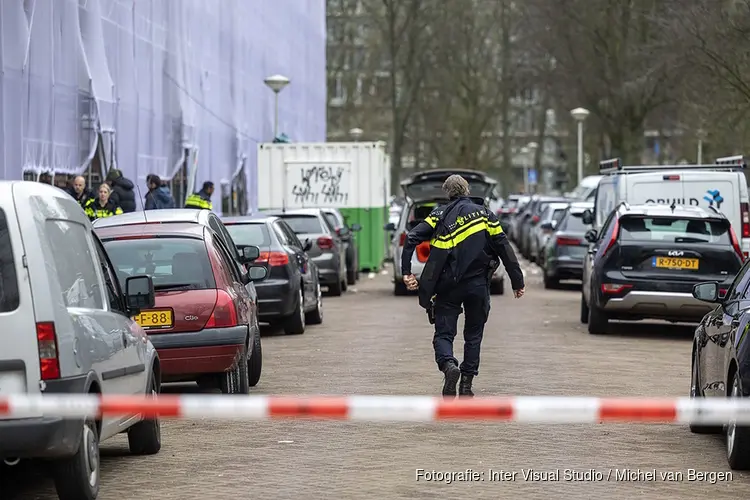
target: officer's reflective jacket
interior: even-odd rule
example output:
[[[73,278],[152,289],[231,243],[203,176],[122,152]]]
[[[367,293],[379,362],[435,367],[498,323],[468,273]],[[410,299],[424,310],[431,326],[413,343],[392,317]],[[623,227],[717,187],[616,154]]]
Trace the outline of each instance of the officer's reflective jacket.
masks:
[[[110,198],[103,208],[97,198],[90,198],[83,209],[90,220],[93,220],[123,214],[123,210],[113,201]]]
[[[437,290],[477,276],[487,276],[493,257],[498,257],[502,260],[514,290],[524,288],[524,279],[517,259],[495,214],[483,206],[475,203],[468,197],[451,198],[447,205],[435,208],[426,219],[415,226],[409,233],[403,247],[401,269],[404,276],[411,274],[411,259],[417,244],[430,240],[430,254],[420,277],[420,306],[428,308],[430,299]]]
[[[210,196],[203,191],[199,191],[188,196],[185,203],[185,208],[199,209],[203,209],[212,210],[212,204],[210,200]]]

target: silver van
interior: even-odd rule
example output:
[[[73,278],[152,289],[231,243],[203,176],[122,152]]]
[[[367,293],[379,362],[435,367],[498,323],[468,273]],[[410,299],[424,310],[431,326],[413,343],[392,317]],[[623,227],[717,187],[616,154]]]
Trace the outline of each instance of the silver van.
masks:
[[[154,396],[160,392],[161,380],[159,359],[144,330],[130,318],[141,310],[154,306],[154,290],[150,276],[133,276],[121,285],[103,247],[81,207],[65,192],[52,186],[34,182],[0,181],[0,395],[21,394],[121,394]],[[59,498],[94,500],[98,495],[100,474],[99,443],[119,433],[127,432],[131,452],[135,454],[156,454],[162,446],[159,420],[145,420],[139,415],[93,419],[64,419],[40,414],[34,415],[0,417],[0,459],[11,466],[26,458],[49,459]]]

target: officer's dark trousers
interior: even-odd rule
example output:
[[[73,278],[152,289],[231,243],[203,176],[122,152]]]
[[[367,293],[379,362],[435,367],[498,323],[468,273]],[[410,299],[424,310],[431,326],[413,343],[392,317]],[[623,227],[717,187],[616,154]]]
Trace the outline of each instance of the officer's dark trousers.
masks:
[[[464,338],[464,357],[460,367],[461,373],[477,376],[480,359],[480,352],[484,326],[487,320],[490,308],[489,284],[486,277],[480,276],[460,283],[444,292],[438,291],[435,303],[435,333],[433,341],[436,362],[441,370],[446,362],[451,361],[458,365],[457,361],[453,354],[453,342],[457,332],[458,318],[462,311],[462,306],[465,313]]]

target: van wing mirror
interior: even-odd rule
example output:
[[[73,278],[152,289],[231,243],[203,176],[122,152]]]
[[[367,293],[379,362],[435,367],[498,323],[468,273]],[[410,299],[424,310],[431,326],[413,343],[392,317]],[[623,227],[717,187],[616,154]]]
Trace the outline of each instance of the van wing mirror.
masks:
[[[155,292],[152,277],[147,275],[131,276],[126,279],[125,289],[126,307],[131,315],[137,314],[142,310],[155,307]]]
[[[384,228],[385,231],[392,232],[396,231],[396,226],[394,223],[390,222],[385,225]]]
[[[593,214],[590,209],[586,209],[581,215],[582,222],[586,225],[590,225],[594,223],[594,218]]]
[[[238,245],[238,249],[240,254],[242,264],[247,264],[252,262],[258,259],[260,255],[260,250],[257,246],[251,245]]]
[[[597,241],[597,237],[598,235],[596,230],[594,229],[590,229],[585,233],[584,237],[586,241],[590,243],[594,243]]]
[[[308,251],[312,248],[313,244],[311,239],[307,237],[303,243],[303,251],[307,252]]]

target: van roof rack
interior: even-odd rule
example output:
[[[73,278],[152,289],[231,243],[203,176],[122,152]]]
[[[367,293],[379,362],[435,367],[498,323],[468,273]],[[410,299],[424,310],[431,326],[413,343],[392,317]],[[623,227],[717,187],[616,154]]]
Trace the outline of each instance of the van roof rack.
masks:
[[[700,170],[731,171],[747,169],[747,163],[743,155],[717,158],[714,164],[695,164],[673,165],[641,165],[625,166],[620,158],[616,158],[605,160],[599,162],[600,170],[601,175],[616,173],[655,172],[667,170]]]

